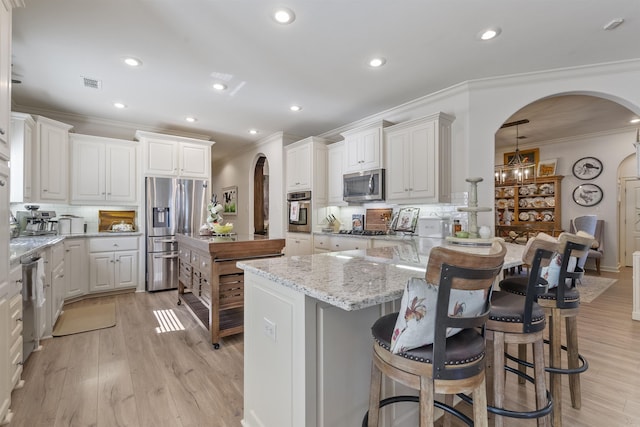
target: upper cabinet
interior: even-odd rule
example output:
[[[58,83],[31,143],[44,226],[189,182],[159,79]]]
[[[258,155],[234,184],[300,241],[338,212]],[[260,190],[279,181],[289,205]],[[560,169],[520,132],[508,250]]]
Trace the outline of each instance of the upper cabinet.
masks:
[[[314,137],[310,137],[296,142],[285,147],[286,175],[286,188],[287,192],[298,191],[312,191],[312,200],[319,205],[325,205],[327,202],[327,184],[326,180],[327,166],[327,141],[321,138]]]
[[[72,166],[71,171],[71,203],[102,202],[108,201],[112,204],[130,204],[136,202],[136,189],[138,181],[137,171],[137,142],[91,136],[87,135],[71,134],[70,138]]]
[[[68,151],[69,131],[72,126],[40,116],[34,116],[36,123],[36,170],[37,182],[39,190],[38,197],[39,201],[50,201],[54,202],[65,201],[68,199],[68,174],[69,170]]]
[[[143,159],[143,175],[148,176],[177,176],[209,179],[211,174],[211,147],[215,142],[148,132],[136,131],[136,139],[142,143]]]
[[[343,199],[343,176],[345,167],[344,142],[343,141],[328,145],[328,164],[327,168],[328,172],[328,205],[333,206],[343,206],[348,204]]]
[[[381,121],[375,123],[353,129],[340,134],[344,137],[346,162],[344,173],[348,173],[384,168],[382,144],[382,130],[391,123],[385,121]]]
[[[11,9],[6,9],[4,5],[0,3],[0,159],[8,160],[10,155],[10,143],[9,139],[10,125],[10,108],[11,98],[10,94],[11,54],[12,15]]]
[[[30,115],[21,113],[12,113],[11,118],[11,178],[10,199],[11,203],[22,203],[32,201],[33,147],[35,132],[35,122]]]
[[[441,112],[426,117],[402,123],[384,129],[387,161],[386,186],[386,200],[398,203],[441,203],[450,202],[451,198],[451,124],[454,118]]]

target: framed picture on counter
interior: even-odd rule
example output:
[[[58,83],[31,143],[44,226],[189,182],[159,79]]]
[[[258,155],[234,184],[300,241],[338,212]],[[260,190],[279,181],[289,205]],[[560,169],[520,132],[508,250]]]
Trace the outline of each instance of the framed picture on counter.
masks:
[[[408,207],[400,209],[397,220],[396,225],[394,230],[396,231],[409,232],[413,233],[417,225],[418,218],[419,214],[419,208]]]
[[[224,210],[222,215],[237,215],[237,186],[227,187],[223,188],[223,198],[222,203]]]

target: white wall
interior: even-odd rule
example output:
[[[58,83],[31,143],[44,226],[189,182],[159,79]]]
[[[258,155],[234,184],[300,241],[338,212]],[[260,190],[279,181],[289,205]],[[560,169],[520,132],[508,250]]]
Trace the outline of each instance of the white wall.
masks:
[[[286,205],[284,183],[284,163],[283,146],[291,142],[293,138],[282,133],[277,133],[259,141],[256,145],[232,158],[214,163],[212,174],[212,192],[221,197],[223,187],[238,186],[238,214],[234,216],[224,215],[224,221],[233,223],[235,232],[242,234],[253,234],[254,230],[253,221],[253,175],[257,160],[263,154],[267,159],[269,174],[269,237],[276,238],[284,238],[285,234]]]

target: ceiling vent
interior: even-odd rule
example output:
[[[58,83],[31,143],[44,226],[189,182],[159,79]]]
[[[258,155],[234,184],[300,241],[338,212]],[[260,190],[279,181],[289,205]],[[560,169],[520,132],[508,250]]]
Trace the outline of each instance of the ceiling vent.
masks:
[[[94,89],[101,89],[102,83],[100,80],[86,77],[82,77],[84,87]]]

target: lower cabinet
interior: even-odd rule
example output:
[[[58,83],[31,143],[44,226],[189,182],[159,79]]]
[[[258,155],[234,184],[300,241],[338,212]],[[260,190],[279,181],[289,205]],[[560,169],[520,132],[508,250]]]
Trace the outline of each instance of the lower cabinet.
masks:
[[[86,239],[84,238],[66,238],[63,243],[64,247],[65,282],[64,284],[65,294],[64,298],[68,299],[85,295],[88,291],[87,249]]]
[[[285,254],[287,256],[310,255],[313,253],[312,248],[312,235],[309,233],[287,233],[286,239]]]
[[[138,238],[134,237],[124,237],[120,238],[99,238],[89,239],[89,293],[101,292],[126,288],[137,287],[138,269],[138,258],[139,254],[138,245]]]
[[[23,328],[22,315],[22,269],[20,265],[10,271],[9,312],[9,369],[10,389],[14,389],[20,384],[23,367],[23,344],[22,332]]]

